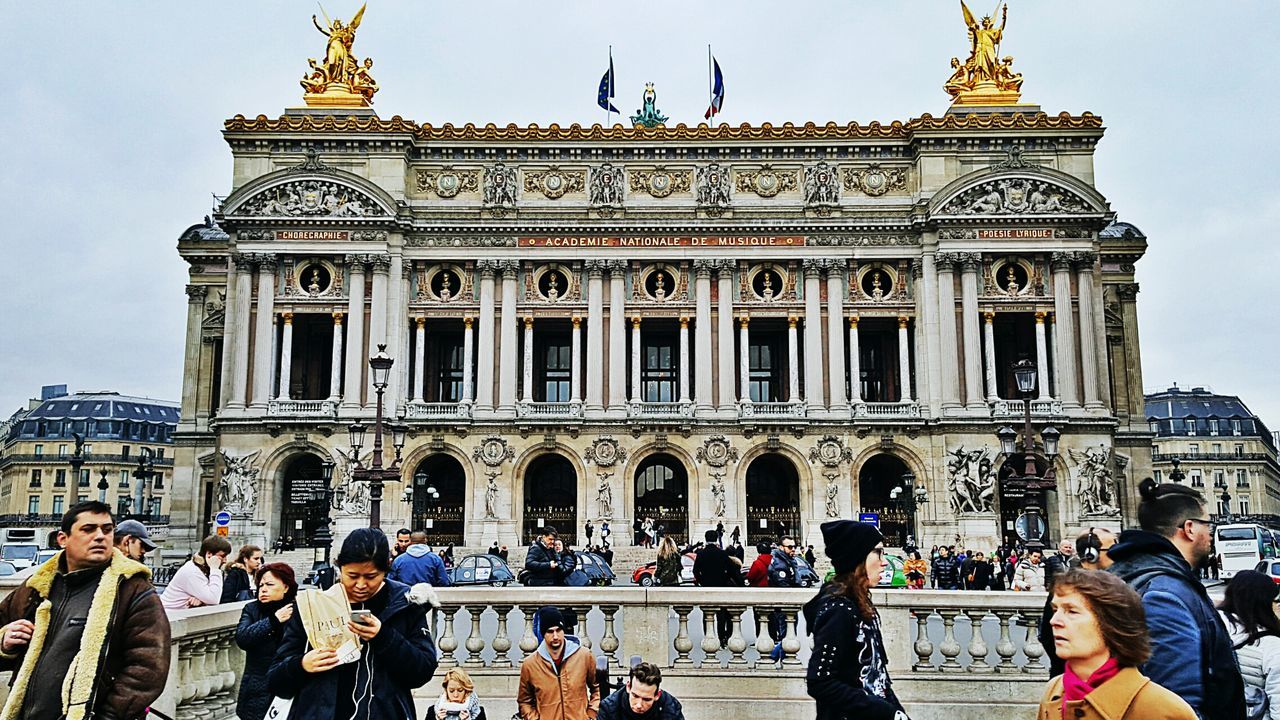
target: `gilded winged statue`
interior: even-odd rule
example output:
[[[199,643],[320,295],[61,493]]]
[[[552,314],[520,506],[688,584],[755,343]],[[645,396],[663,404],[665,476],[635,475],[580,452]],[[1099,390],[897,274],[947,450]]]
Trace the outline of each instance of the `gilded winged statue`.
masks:
[[[359,9],[349,23],[344,24],[341,19],[331,20],[321,5],[321,13],[325,18],[325,24],[321,24],[316,16],[312,16],[313,24],[320,33],[327,37],[327,45],[323,63],[309,58],[311,72],[300,82],[308,94],[314,96],[327,95],[350,99],[349,103],[317,101],[317,104],[345,104],[354,103],[367,104],[378,89],[370,73],[373,60],[365,59],[363,66],[353,52],[356,31],[359,27],[366,9],[367,3]],[[307,98],[309,105],[314,98]]]
[[[943,88],[959,103],[966,103],[966,95],[974,94],[981,95],[981,101],[1018,102],[1023,77],[1011,70],[1013,60],[1011,56],[1000,57],[1000,47],[1007,22],[1007,3],[1002,3],[996,7],[1001,19],[998,27],[995,23],[994,14],[977,20],[965,2],[961,0],[961,7],[968,32],[970,55],[963,63],[957,58],[952,58],[951,64],[953,72]]]

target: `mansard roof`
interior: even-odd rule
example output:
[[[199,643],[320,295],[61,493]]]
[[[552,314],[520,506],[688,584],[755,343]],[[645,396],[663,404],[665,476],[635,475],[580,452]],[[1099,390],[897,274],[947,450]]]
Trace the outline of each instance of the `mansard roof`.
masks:
[[[226,243],[229,239],[229,235],[207,214],[202,222],[191,226],[182,232],[179,237],[179,242],[195,242]]]
[[[1148,420],[1198,418],[1239,419],[1256,417],[1241,400],[1238,396],[1216,394],[1199,387],[1187,391],[1174,386],[1166,391],[1145,395],[1145,407]]]
[[[179,419],[179,405],[172,402],[147,398],[122,395],[112,392],[97,392],[66,395],[44,401],[22,419],[27,420],[125,420],[139,423],[162,424],[176,426]]]
[[[1145,240],[1147,237],[1141,230],[1131,223],[1118,221],[1114,221],[1099,233],[1100,239],[1141,239]]]

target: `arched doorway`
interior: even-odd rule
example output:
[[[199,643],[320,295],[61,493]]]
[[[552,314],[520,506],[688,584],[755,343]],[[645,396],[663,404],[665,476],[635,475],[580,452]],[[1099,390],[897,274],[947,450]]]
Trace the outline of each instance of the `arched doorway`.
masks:
[[[291,536],[296,546],[311,546],[313,538],[317,531],[328,522],[329,516],[325,494],[326,486],[321,458],[311,453],[303,453],[289,460],[284,467],[281,519],[278,537]]]
[[[578,477],[572,463],[565,457],[552,453],[535,459],[525,471],[524,484],[524,511],[523,522],[525,542],[530,542],[544,527],[555,527],[566,544],[576,544],[577,516],[576,512]]]
[[[656,528],[659,523],[665,528],[665,534],[680,544],[688,543],[688,480],[686,468],[677,458],[668,454],[657,454],[645,458],[637,467],[634,478],[634,516],[639,519],[652,518]]]
[[[873,456],[866,461],[859,472],[859,513],[876,513],[879,517],[880,529],[885,538],[886,546],[905,547],[907,536],[915,534],[913,512],[908,504],[913,501],[914,481],[903,480],[910,470],[903,460],[892,454],[882,453]],[[894,488],[901,488],[894,497]]]
[[[748,466],[746,476],[747,529],[746,540],[749,545],[775,541],[784,535],[791,535],[798,540],[802,532],[800,521],[799,477],[794,464],[784,456],[776,453],[767,453],[757,458]]]
[[[412,529],[427,532],[428,542],[434,546],[460,545],[464,544],[464,527],[466,492],[466,472],[456,458],[444,453],[438,453],[425,458],[417,467],[412,476]]]

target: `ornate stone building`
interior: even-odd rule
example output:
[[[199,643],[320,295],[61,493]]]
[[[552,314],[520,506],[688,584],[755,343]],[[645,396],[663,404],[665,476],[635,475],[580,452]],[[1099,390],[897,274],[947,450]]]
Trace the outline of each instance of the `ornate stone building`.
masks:
[[[219,508],[235,515],[234,533],[259,541],[282,535],[309,538],[325,519],[322,467],[336,463],[338,533],[368,520],[369,489],[351,480],[346,427],[375,413],[368,359],[383,344],[395,362],[385,394],[387,413],[409,425],[399,479],[386,490],[382,525],[428,528],[437,542],[515,544],[548,524],[574,536],[586,521],[612,521],[615,541],[628,542],[632,523],[648,516],[682,538],[718,524],[741,528],[745,542],[789,532],[813,541],[824,518],[876,512],[890,537],[991,546],[1012,536],[1023,499],[1007,484],[995,430],[1020,423],[1024,406],[1011,369],[1021,359],[1036,363],[1039,388],[1029,400],[1037,428],[1052,423],[1063,435],[1046,504],[1051,537],[1120,522],[1133,511],[1135,481],[1151,469],[1151,437],[1143,407],[1134,273],[1147,241],[1095,189],[1093,152],[1105,129],[1094,114],[1053,116],[1017,102],[1021,80],[1004,61],[953,63],[953,112],[892,123],[717,127],[438,127],[376,116],[367,106],[377,87],[343,56],[316,63],[304,108],[275,119],[234,117],[223,128],[235,162],[228,194],[211,218],[181,234],[178,251],[191,264],[185,376],[174,504],[178,535],[193,541]],[[927,490],[928,503],[913,508],[914,483]]]

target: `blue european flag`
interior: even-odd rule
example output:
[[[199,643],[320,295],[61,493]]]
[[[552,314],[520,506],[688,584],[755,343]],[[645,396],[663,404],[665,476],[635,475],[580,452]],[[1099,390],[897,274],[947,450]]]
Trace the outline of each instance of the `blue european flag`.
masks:
[[[615,96],[614,68],[612,58],[610,55],[610,61],[609,68],[606,73],[602,76],[598,90],[598,98],[597,102],[600,107],[610,112],[617,113],[621,112],[609,101]]]

